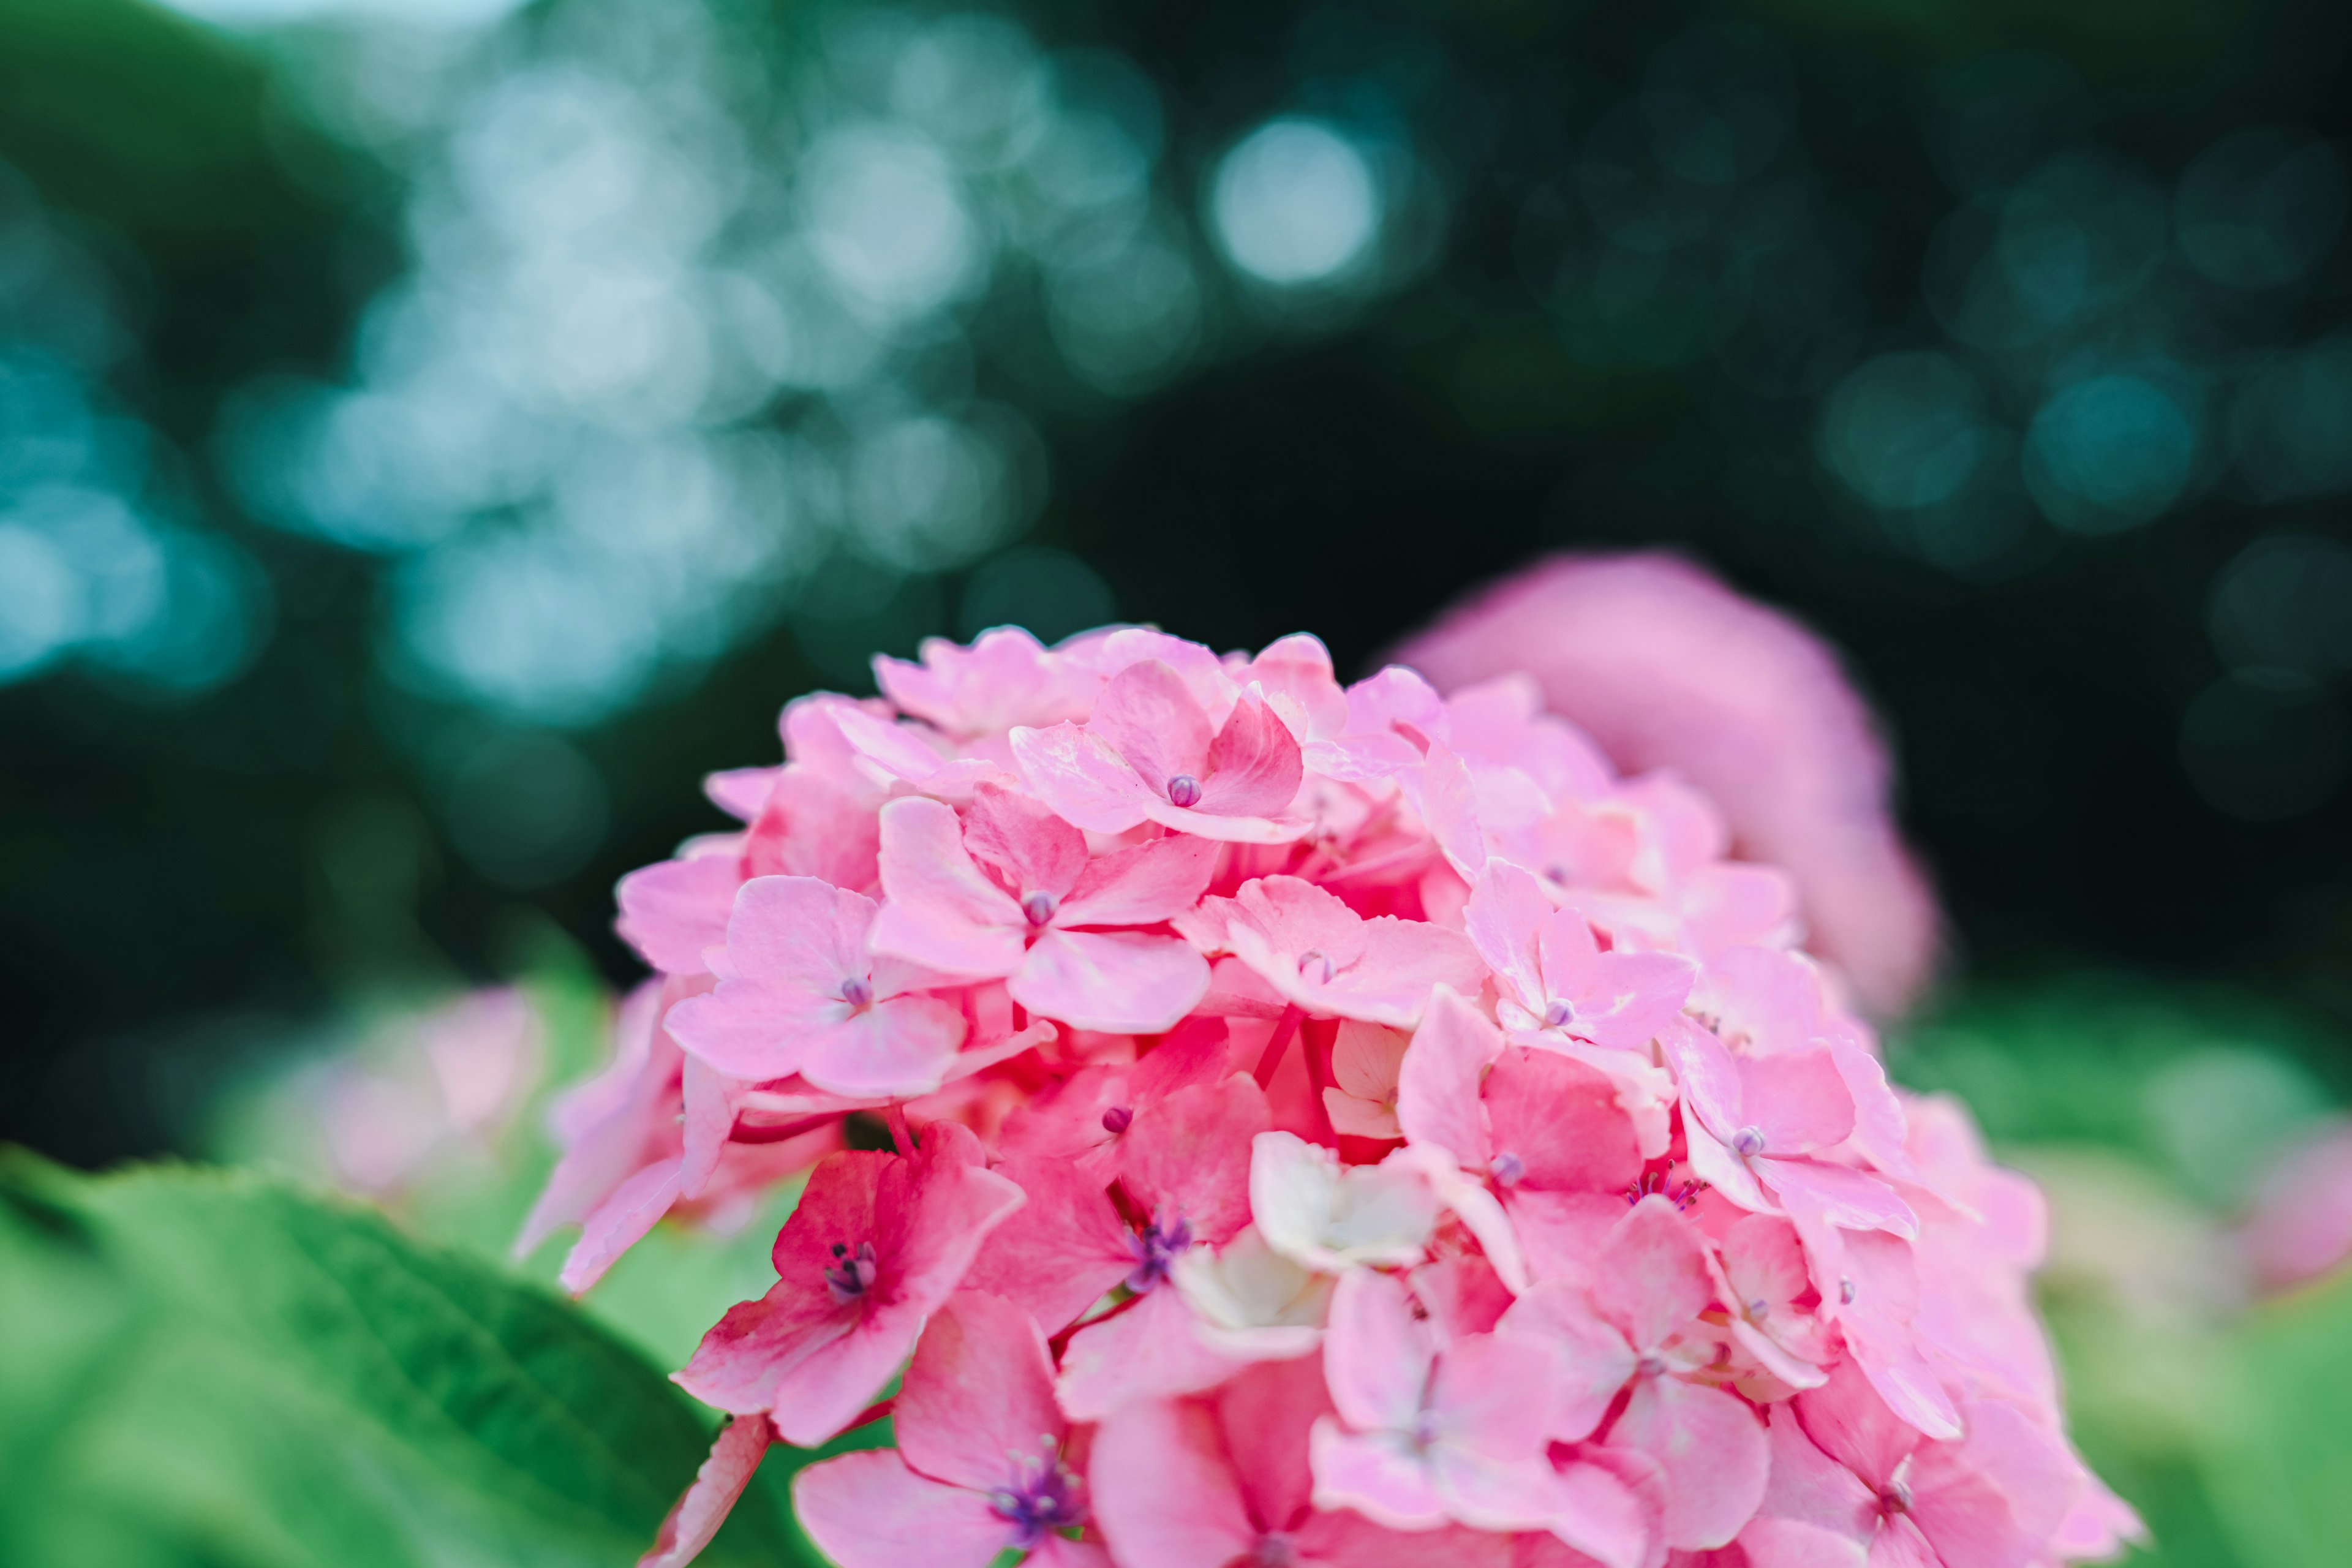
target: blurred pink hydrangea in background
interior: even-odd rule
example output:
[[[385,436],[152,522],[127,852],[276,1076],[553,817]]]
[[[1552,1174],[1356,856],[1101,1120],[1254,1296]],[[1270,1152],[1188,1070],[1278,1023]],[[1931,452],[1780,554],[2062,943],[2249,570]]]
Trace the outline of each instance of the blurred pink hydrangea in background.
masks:
[[[658,973],[631,1001],[620,1057],[559,1114],[568,1148],[524,1238],[580,1224],[565,1281],[582,1289],[666,1214],[808,1176],[774,1243],[774,1284],[711,1327],[677,1381],[733,1418],[646,1561],[672,1568],[706,1545],[773,1440],[809,1447],[891,1413],[898,1447],[816,1463],[795,1484],[806,1527],[844,1568],[1037,1561],[1164,1568],[1285,1563],[1804,1568],[1834,1562],[2032,1568],[2114,1553],[2139,1525],[2068,1446],[2046,1337],[2027,1295],[2045,1226],[2033,1185],[1990,1164],[1963,1109],[1892,1089],[1835,961],[1855,964],[1874,1004],[1897,1005],[1928,972],[1935,915],[1885,816],[1885,758],[1821,645],[1681,565],[1640,559],[1552,566],[1421,644],[1447,692],[1401,665],[1345,687],[1312,637],[1226,656],[1146,627],[1105,628],[1047,649],[1016,629],[877,663],[882,699],[801,698],[783,710],[784,763],[713,776],[710,796],[741,823],[621,882],[621,930]]]

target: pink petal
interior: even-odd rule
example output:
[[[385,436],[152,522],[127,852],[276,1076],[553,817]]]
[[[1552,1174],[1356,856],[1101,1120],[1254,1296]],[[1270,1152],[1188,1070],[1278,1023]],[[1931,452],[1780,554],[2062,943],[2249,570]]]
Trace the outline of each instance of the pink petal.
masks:
[[[874,808],[803,765],[792,765],[782,770],[760,816],[754,822],[744,845],[744,866],[751,875],[781,874],[814,877],[837,887],[864,890],[873,887],[877,879],[877,826]]]
[[[1519,1163],[1519,1185],[1540,1189],[1622,1194],[1638,1179],[1643,1164],[1635,1126],[1619,1103],[1616,1086],[1598,1069],[1559,1054],[1515,1047],[1501,1053],[1486,1082],[1484,1095],[1494,1150],[1509,1152]]]
[[[1319,1509],[1352,1509],[1381,1524],[1399,1531],[1428,1531],[1448,1521],[1448,1510],[1429,1468],[1406,1434],[1389,1432],[1353,1435],[1328,1417],[1317,1421],[1310,1436],[1310,1462],[1315,1481],[1314,1505]]]
[[[1794,1414],[1810,1440],[1832,1459],[1854,1474],[1874,1497],[1890,1485],[1900,1464],[1921,1446],[1921,1435],[1892,1413],[1858,1369],[1848,1364],[1833,1369],[1823,1386],[1800,1394],[1793,1403]]]
[[[1487,858],[1486,837],[1480,822],[1476,787],[1469,767],[1441,742],[1432,742],[1420,765],[1404,768],[1396,774],[1401,789],[1454,870],[1466,881],[1476,881]]]
[[[1454,1443],[1441,1443],[1431,1447],[1427,1460],[1433,1481],[1451,1519],[1486,1531],[1536,1530],[1544,1528],[1562,1506],[1558,1479],[1550,1464],[1539,1455],[1501,1459]]]
[[[795,1479],[793,1489],[795,1514],[812,1540],[839,1568],[984,1568],[1015,1538],[1012,1524],[995,1513],[982,1494],[924,1479],[912,1470],[895,1450],[867,1450],[846,1454],[803,1469]]]
[[[1017,727],[1010,733],[1010,746],[1021,773],[1032,790],[1061,817],[1084,830],[1113,834],[1124,832],[1147,819],[1147,808],[1160,798],[1106,741],[1071,723],[1062,723],[1042,731]]]
[[[964,820],[964,844],[971,855],[1000,871],[1022,895],[1041,890],[1057,900],[1066,900],[1088,867],[1085,836],[1034,798],[992,784],[978,787]]]
[[[703,951],[724,942],[736,889],[742,880],[740,857],[732,852],[699,854],[644,868],[622,878],[615,891],[620,910],[615,930],[656,969],[677,974],[694,974],[707,970]]]
[[[1212,1395],[1234,1474],[1251,1516],[1265,1528],[1277,1530],[1309,1508],[1313,1484],[1308,1460],[1308,1436],[1316,1420],[1332,1411],[1319,1360],[1312,1355],[1286,1361],[1259,1363],[1244,1369]]]
[[[1150,925],[1173,918],[1196,905],[1209,884],[1220,851],[1213,841],[1179,834],[1112,853],[1087,865],[1061,905],[1054,922],[1062,927]]]
[[[1763,1132],[1765,1151],[1777,1158],[1800,1155],[1843,1142],[1853,1130],[1855,1108],[1833,1053],[1825,1047],[1759,1058],[1740,1060],[1743,1121]]]
[[[1719,1140],[1727,1142],[1739,1129],[1743,1091],[1738,1062],[1715,1035],[1686,1019],[1662,1030],[1658,1037],[1687,1105]]]
[[[1890,1185],[1864,1173],[1814,1161],[1762,1159],[1753,1162],[1759,1175],[1792,1207],[1800,1201],[1843,1230],[1875,1230],[1907,1238],[1918,1235],[1917,1216]]]
[[[1199,808],[1204,812],[1225,816],[1272,816],[1286,810],[1297,795],[1304,775],[1297,741],[1256,693],[1245,693],[1234,707],[1209,749]]]
[[[1142,1400],[1128,1404],[1107,1417],[1095,1434],[1087,1472],[1091,1511],[1123,1568],[1225,1568],[1254,1554],[1262,1530],[1248,1515],[1213,1410],[1193,1401]]]
[[[760,815],[783,770],[776,766],[754,766],[716,771],[704,776],[703,790],[708,799],[739,821],[749,823]]]
[[[1159,659],[1146,659],[1126,667],[1108,683],[1097,699],[1086,728],[1122,758],[1152,793],[1164,800],[1169,779],[1185,774],[1202,784],[1210,772],[1211,723],[1181,677]]]
[[[718,1167],[737,1118],[736,1096],[749,1085],[718,1073],[698,1058],[686,1058],[683,1068],[683,1160],[679,1179],[679,1196],[689,1200],[700,1196]]]
[[[874,918],[876,904],[862,895],[808,877],[757,877],[739,889],[728,926],[727,952],[736,973],[781,992],[817,996],[836,996],[845,979],[866,974],[866,933]]]
[[[881,812],[880,872],[887,901],[873,922],[872,948],[947,973],[981,978],[1009,974],[1020,964],[1028,924],[1016,900],[986,878],[964,847],[962,826],[952,808],[929,798],[908,797],[891,802]]]
[[[1668,1545],[1685,1550],[1706,1550],[1728,1543],[1756,1512],[1764,1494],[1769,1465],[1769,1447],[1764,1427],[1752,1409],[1735,1394],[1664,1375],[1635,1380],[1628,1405],[1609,1435],[1611,1444],[1636,1448],[1655,1460],[1666,1473],[1668,1487],[1664,1531]]]
[[[1503,1050],[1502,1032],[1450,987],[1441,985],[1433,990],[1423,1017],[1400,1064],[1396,1093],[1397,1121],[1405,1138],[1412,1143],[1432,1145],[1475,1167],[1483,1168],[1492,1153],[1480,1092],[1483,1073]]]
[[[1678,954],[1612,952],[1598,955],[1571,991],[1563,993],[1575,1010],[1568,1029],[1576,1036],[1612,1048],[1641,1049],[1679,1016],[1696,973],[1695,966]],[[1586,923],[1582,914],[1565,910],[1559,919],[1580,927]]]
[[[1548,1435],[1557,1441],[1576,1441],[1593,1432],[1619,1392],[1634,1374],[1637,1355],[1619,1331],[1594,1313],[1582,1288],[1556,1281],[1535,1286],[1506,1312],[1502,1325],[1510,1332],[1548,1340],[1559,1353],[1559,1372],[1548,1420]]]
[[[1856,1045],[1841,1042],[1833,1047],[1836,1062],[1855,1108],[1854,1125],[1848,1144],[1879,1171],[1897,1180],[1920,1183],[1924,1180],[1906,1150],[1907,1126],[1901,1104],[1887,1082],[1883,1065],[1870,1052]]]
[[[1425,1399],[1430,1422],[1446,1440],[1492,1458],[1509,1460],[1542,1453],[1569,1375],[1566,1354],[1549,1335],[1504,1331],[1470,1334],[1441,1350]]]
[[[886,772],[918,784],[930,779],[950,761],[924,729],[914,723],[887,721],[857,707],[844,704],[834,710],[833,721],[843,736],[860,755]]]
[[[1214,1388],[1246,1363],[1211,1346],[1197,1334],[1197,1321],[1177,1290],[1164,1286],[1149,1291],[1133,1309],[1081,1328],[1068,1342],[1056,1384],[1062,1410],[1075,1422],[1099,1421],[1135,1400],[1171,1398]]]
[[[1714,1287],[1704,1241],[1667,1198],[1652,1194],[1636,1204],[1611,1236],[1594,1267],[1592,1287],[1594,1303],[1603,1316],[1617,1326],[1638,1351],[1654,1350],[1696,1318],[1713,1299]]]
[[[1404,1283],[1393,1276],[1358,1268],[1341,1276],[1332,1297],[1325,1348],[1325,1375],[1335,1407],[1350,1426],[1362,1430],[1412,1431],[1422,1408],[1423,1393],[1436,1353],[1428,1330],[1414,1319]],[[1316,1468],[1318,1491],[1326,1482],[1319,1463]]]
[[[906,1098],[929,1092],[940,1085],[964,1038],[968,1026],[962,1013],[946,1002],[929,996],[904,995],[880,1002],[842,1022],[807,1034],[799,1069],[811,1084],[840,1095],[878,1098]]]
[[[681,1161],[674,1157],[654,1162],[629,1177],[586,1217],[582,1236],[567,1256],[558,1279],[573,1297],[583,1294],[595,1283],[618,1258],[645,1236],[674,1205],[678,1198]]]
[[[683,1568],[708,1546],[754,1476],[772,1438],[771,1424],[762,1415],[732,1417],[717,1436],[711,1453],[698,1469],[696,1478],[663,1521],[652,1548],[639,1560],[638,1568]]]
[[[1916,1495],[1911,1517],[1947,1568],[2003,1568],[2033,1561],[2059,1527],[2083,1484],[2083,1471],[2058,1438],[2011,1405],[1979,1401],[1966,1407],[1967,1435],[1960,1442],[1922,1445],[1910,1479]]]
[[[1245,1075],[1234,1075],[1218,1083],[1178,1089],[1138,1118],[1122,1143],[1119,1172],[1129,1192],[1155,1214],[1187,1221],[1198,1244],[1221,1247],[1249,1221],[1249,1181],[1253,1140],[1269,1125],[1269,1113],[1263,1091]]]
[[[926,1327],[893,1409],[898,1447],[910,1467],[925,1477],[984,1492],[1005,1484],[1018,1474],[1014,1455],[1035,1456],[1057,1451],[1067,1429],[1053,1391],[1054,1370],[1044,1338],[1024,1309],[1001,1298],[964,1289],[950,1298]]]
[[[1550,1526],[1554,1538],[1573,1547],[1603,1568],[1648,1568],[1654,1552],[1663,1558],[1662,1523],[1666,1493],[1663,1474],[1654,1463],[1633,1466],[1622,1465],[1625,1456],[1607,1448],[1587,1448],[1559,1469],[1557,1482],[1560,1501]]]
[[[1008,988],[1013,1000],[1035,1013],[1078,1027],[1114,1033],[1157,1034],[1174,1026],[1202,999],[1209,985],[1210,967],[1195,949],[1180,938],[1131,931],[1103,932],[1049,930],[1034,943]]]
[[[1048,1331],[1058,1331],[1081,1314],[1135,1267],[1126,1228],[1101,1184],[1067,1158],[1012,1155],[998,1167],[999,1173],[1015,1182],[1026,1194],[1026,1203],[991,1234],[965,1279],[968,1289],[992,1292],[1020,1303]]]
[[[1770,1465],[1765,1494],[1757,1515],[1738,1537],[1754,1568],[1813,1568],[1814,1563],[1862,1568],[1878,1528],[1880,1510],[1877,1491],[1822,1450],[1804,1431],[1791,1405],[1771,1406],[1769,1423]]]

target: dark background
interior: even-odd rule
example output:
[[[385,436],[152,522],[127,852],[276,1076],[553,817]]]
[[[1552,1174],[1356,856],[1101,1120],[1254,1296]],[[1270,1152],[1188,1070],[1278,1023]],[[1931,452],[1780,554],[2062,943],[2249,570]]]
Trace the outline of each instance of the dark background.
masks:
[[[0,1134],[87,1164],[184,1144],[207,1087],[321,1014],[382,990],[509,972],[558,926],[618,980],[634,965],[608,931],[613,879],[719,821],[697,789],[707,769],[772,760],[782,699],[856,679],[856,654],[1017,614],[1051,636],[1105,606],[1223,647],[1311,628],[1352,671],[1469,588],[1551,549],[1632,545],[1681,549],[1827,633],[1884,716],[1900,760],[1904,817],[1948,901],[1964,976],[2004,975],[2092,962],[2240,980],[2351,1024],[2352,826],[2335,683],[2352,662],[2352,602],[2318,569],[2271,619],[2321,652],[2279,668],[2215,642],[2216,584],[2258,539],[2350,537],[2339,481],[2264,482],[2243,460],[2260,377],[2352,316],[2352,249],[2326,231],[2287,280],[2231,287],[2175,255],[2181,176],[2219,137],[2274,124],[2341,144],[2352,12],[2322,3],[1571,5],[1045,5],[1004,12],[1044,47],[1116,49],[1157,84],[1166,135],[1153,185],[1171,213],[1194,213],[1223,150],[1277,112],[1386,129],[1442,204],[1416,253],[1348,290],[1267,305],[1192,237],[1202,319],[1182,367],[1111,394],[1077,384],[1039,346],[1039,285],[1013,261],[954,306],[961,391],[1023,413],[1052,478],[1027,530],[971,560],[877,568],[845,531],[722,650],[668,665],[624,700],[555,721],[403,684],[387,647],[390,559],[263,517],[223,456],[223,410],[257,377],[348,377],[365,307],[413,265],[407,204],[432,155],[431,124],[364,146],[312,110],[319,61],[396,47],[382,23],[340,17],[236,35],[121,0],[6,0],[0,23],[0,209],[37,207],[121,341],[79,358],[86,395],[148,432],[132,493],[239,553],[251,647],[234,671],[187,691],[120,662],[62,654],[0,688]],[[2053,158],[2087,150],[2142,173],[2174,226],[2100,231],[2094,198],[2076,248],[2149,244],[2104,304],[2038,328],[2057,347],[1990,349],[1956,335],[1932,280],[1969,206],[1999,215]],[[1822,454],[1836,391],[1877,354],[1939,353],[1977,377],[1992,457],[1978,462],[1990,544],[1922,549],[1923,511],[1860,494]],[[2020,486],[2016,444],[2065,384],[2155,354],[2194,387],[2192,472],[2148,515],[2104,533],[2071,529]],[[1656,63],[1689,37],[1734,39],[1770,89],[1693,89],[1763,162],[1726,184],[1605,163],[1616,109],[1674,86]],[[627,6],[530,7],[470,44],[477,77],[522,69]],[[1691,218],[1623,284],[1601,237],[1612,197],[1600,168]],[[713,4],[714,26],[783,60],[823,50],[837,12]],[[597,795],[583,831],[542,854],[502,855],[566,789]],[[58,331],[54,303],[0,269],[0,315],[27,342]],[[735,419],[779,428],[824,417],[823,396],[785,390]],[[2299,234],[2326,216],[2326,181],[2264,211]],[[793,142],[750,142],[760,179],[791,177]],[[0,402],[0,452],[34,438],[27,404]],[[2352,451],[2352,415],[2322,407],[2320,443]],[[473,736],[475,763],[446,764],[449,735]],[[804,111],[786,72],[772,113]]]

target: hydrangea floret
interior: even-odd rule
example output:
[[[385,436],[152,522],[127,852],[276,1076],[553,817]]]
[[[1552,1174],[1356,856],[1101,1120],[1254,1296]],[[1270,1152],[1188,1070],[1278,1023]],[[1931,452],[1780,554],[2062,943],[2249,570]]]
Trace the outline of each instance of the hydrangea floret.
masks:
[[[794,1486],[805,1528],[844,1568],[984,1567],[1010,1550],[1039,1562],[1142,1568],[1409,1563],[1511,1568],[1805,1568],[1834,1563],[2038,1568],[2113,1553],[2139,1526],[2067,1444],[2047,1343],[2024,1288],[2042,1249],[2042,1208],[2030,1184],[1989,1163],[1961,1108],[1892,1089],[1838,972],[1804,949],[1801,883],[1738,858],[1714,804],[1665,770],[1628,777],[1519,677],[1442,691],[1402,666],[1344,687],[1315,638],[1290,636],[1252,658],[1126,626],[1046,647],[1013,628],[877,663],[881,699],[808,696],[783,712],[784,763],[715,775],[709,795],[740,823],[622,881],[620,931],[657,973],[628,1004],[620,1058],[562,1107],[567,1150],[526,1239],[581,1226],[563,1279],[581,1290],[666,1214],[691,1217],[804,1179],[773,1248],[774,1284],[713,1326],[677,1380],[732,1418],[645,1562],[675,1568],[706,1545],[772,1442],[814,1446],[890,1414],[898,1445],[814,1463]]]

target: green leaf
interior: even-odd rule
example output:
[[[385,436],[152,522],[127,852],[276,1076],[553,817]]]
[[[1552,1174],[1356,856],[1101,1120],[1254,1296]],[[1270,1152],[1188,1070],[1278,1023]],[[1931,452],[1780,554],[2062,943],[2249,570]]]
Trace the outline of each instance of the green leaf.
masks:
[[[0,1562],[129,1568],[186,1564],[358,1568],[633,1563],[706,1453],[715,1422],[625,1344],[573,1306],[485,1263],[406,1237],[372,1210],[320,1201],[252,1174],[161,1167],[91,1180],[3,1150],[0,1156]],[[782,1483],[799,1456],[777,1454],[706,1559],[713,1565],[816,1562],[782,1507]]]
[[[2352,1444],[2345,1440],[2347,1412],[2352,1409],[2352,1275],[2258,1307],[2237,1335],[2237,1394],[2215,1416],[2205,1460],[2214,1495],[2242,1558],[2254,1568],[2336,1568],[2347,1561],[2347,1542],[2352,1542]]]

